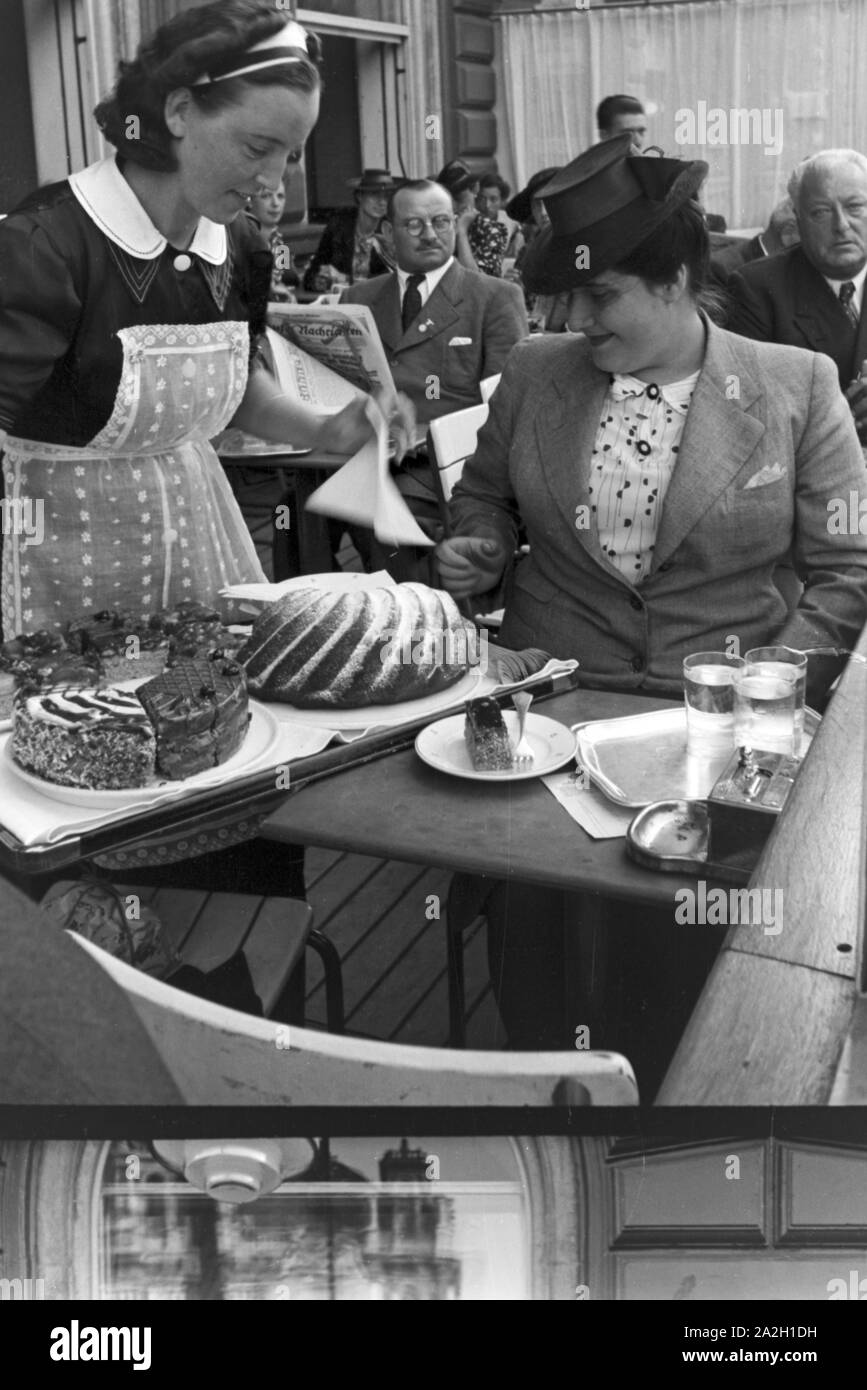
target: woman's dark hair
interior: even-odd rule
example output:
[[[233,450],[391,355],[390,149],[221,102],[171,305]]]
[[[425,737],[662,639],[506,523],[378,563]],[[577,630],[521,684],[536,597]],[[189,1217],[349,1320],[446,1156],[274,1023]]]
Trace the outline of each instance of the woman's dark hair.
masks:
[[[290,19],[264,0],[220,0],[183,12],[159,28],[152,37],[141,43],[135,60],[121,63],[116,88],[96,107],[94,115],[104,136],[124,158],[150,169],[171,173],[176,167],[171,136],[164,119],[165,101],[170,92],[187,86],[198,108],[211,113],[241,101],[248,87],[278,85],[309,93],[321,86],[317,63],[322,55],[317,37],[307,33],[310,60],[290,63],[197,87],[193,84],[219,62],[236,54],[240,58],[251,46],[279,32]]]
[[[682,264],[687,268],[690,292],[697,305],[717,321],[723,317],[723,302],[721,296],[710,284],[710,244],[703,209],[696,201],[691,199],[680,206],[660,227],[613,268],[620,273],[636,276],[652,284],[664,285],[673,282]]]
[[[495,187],[499,189],[503,203],[510,197],[511,191],[510,185],[498,174],[494,172],[490,172],[482,176],[480,183],[480,190],[489,187]]]

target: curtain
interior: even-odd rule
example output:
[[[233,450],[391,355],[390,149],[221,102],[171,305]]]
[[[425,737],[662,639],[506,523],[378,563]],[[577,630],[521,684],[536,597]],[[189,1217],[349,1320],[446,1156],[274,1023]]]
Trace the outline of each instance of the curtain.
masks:
[[[605,94],[628,93],[655,107],[648,121],[648,143],[660,145],[668,156],[706,159],[711,169],[702,195],[707,210],[724,215],[730,229],[762,228],[773,205],[785,194],[788,175],[801,158],[825,147],[867,149],[861,71],[867,51],[867,0],[698,0],[694,3],[583,9],[502,16],[501,109],[508,131],[501,147],[515,161],[506,174],[519,189],[538,168],[565,163],[596,141],[595,108]]]

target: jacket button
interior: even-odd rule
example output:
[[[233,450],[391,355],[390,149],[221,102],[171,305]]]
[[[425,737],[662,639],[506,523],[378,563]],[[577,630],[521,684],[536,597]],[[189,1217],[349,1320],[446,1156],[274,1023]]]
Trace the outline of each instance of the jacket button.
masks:
[[[643,609],[643,602],[637,594],[632,594],[630,597],[630,604],[632,608],[638,611]]]
[[[631,661],[631,669],[637,673],[642,671],[644,664],[642,656],[634,656]]]

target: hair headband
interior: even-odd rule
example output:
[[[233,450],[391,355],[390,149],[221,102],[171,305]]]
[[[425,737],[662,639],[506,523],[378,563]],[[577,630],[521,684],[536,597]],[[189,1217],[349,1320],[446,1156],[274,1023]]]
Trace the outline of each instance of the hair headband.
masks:
[[[296,21],[289,21],[282,29],[239,54],[230,55],[213,65],[209,73],[196,80],[194,86],[207,85],[271,67],[292,62],[309,61],[306,32]]]

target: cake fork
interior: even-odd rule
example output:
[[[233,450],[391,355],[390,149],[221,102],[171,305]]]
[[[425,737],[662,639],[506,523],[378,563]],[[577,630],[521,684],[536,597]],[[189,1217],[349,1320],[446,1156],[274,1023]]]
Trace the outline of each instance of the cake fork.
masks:
[[[533,695],[526,691],[517,691],[512,696],[512,700],[518,715],[518,739],[513,751],[513,767],[518,768],[525,768],[534,762],[535,756],[531,745],[524,734],[526,716],[533,699]]]

